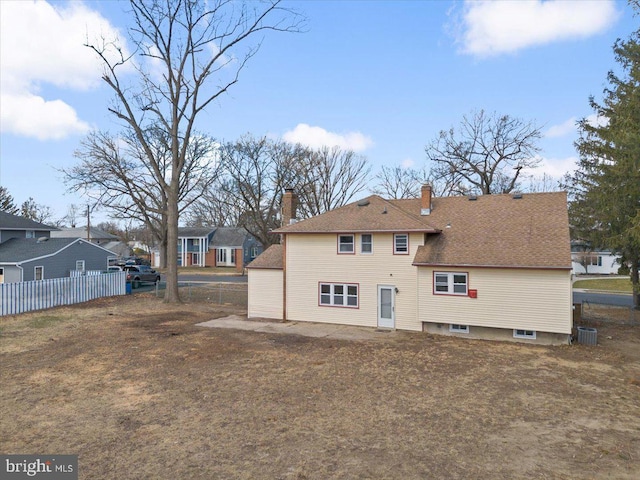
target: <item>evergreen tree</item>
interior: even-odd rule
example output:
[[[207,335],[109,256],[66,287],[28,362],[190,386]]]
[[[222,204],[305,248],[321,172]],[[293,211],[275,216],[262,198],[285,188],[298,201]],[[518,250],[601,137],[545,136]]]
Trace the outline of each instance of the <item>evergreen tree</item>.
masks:
[[[19,208],[15,204],[13,198],[5,187],[0,186],[0,211],[15,215],[19,214]]]
[[[620,74],[610,71],[608,75],[609,86],[605,89],[602,104],[590,97],[590,104],[597,116],[597,120],[582,119],[579,123],[580,136],[576,144],[580,157],[577,171],[567,176],[563,186],[568,190],[570,197],[569,213],[573,230],[573,238],[589,242],[592,247],[607,248],[621,255],[624,262],[630,265],[635,307],[640,308],[640,294],[638,273],[640,257],[640,29],[626,41],[618,40],[614,47],[615,59],[622,69]]]

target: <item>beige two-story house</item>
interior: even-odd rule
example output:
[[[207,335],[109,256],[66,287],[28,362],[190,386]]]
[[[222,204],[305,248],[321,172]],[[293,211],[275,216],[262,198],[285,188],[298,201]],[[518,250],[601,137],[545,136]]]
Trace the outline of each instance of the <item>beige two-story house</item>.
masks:
[[[571,257],[566,193],[551,193],[432,198],[430,186],[423,186],[421,199],[387,200],[375,195],[318,216],[295,222],[296,197],[292,191],[285,192],[283,199],[283,227],[274,231],[282,235],[282,244],[270,247],[249,266],[249,317],[262,317],[294,321],[306,321],[419,331],[476,338],[487,338],[555,344],[568,342],[572,331]]]

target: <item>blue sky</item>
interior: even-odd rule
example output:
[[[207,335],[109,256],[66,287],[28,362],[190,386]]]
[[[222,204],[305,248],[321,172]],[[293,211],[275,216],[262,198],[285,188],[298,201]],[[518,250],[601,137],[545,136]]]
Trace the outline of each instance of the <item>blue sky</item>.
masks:
[[[540,143],[543,165],[535,174],[546,173],[556,178],[572,168],[577,157],[573,144],[576,138],[575,120],[592,114],[587,100],[591,94],[600,99],[609,69],[616,68],[611,47],[617,38],[627,38],[638,24],[631,8],[622,1],[510,1],[506,2],[418,1],[311,1],[286,2],[309,18],[306,33],[267,35],[258,54],[252,59],[235,87],[202,115],[197,128],[221,140],[233,140],[246,133],[282,138],[311,145],[336,144],[355,150],[369,159],[374,174],[382,165],[424,167],[424,146],[441,131],[457,124],[463,116],[481,108],[536,122],[546,134]],[[1,90],[0,185],[7,187],[18,204],[30,197],[52,208],[56,217],[65,216],[68,205],[85,203],[83,198],[67,193],[58,169],[76,164],[73,153],[89,129],[117,130],[117,126],[106,110],[111,94],[99,80],[100,68],[88,49],[81,46],[88,32],[126,30],[126,3],[117,1],[85,2],[5,0],[0,2],[0,84]],[[106,218],[106,212],[97,212],[98,220]]]

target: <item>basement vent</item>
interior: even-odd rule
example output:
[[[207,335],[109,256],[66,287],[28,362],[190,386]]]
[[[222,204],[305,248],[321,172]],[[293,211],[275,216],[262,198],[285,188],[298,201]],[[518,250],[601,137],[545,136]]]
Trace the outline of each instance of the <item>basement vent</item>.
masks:
[[[512,198],[515,199],[521,199],[523,198],[523,194],[521,192],[517,192],[513,194]]]
[[[368,199],[363,199],[365,200],[362,200],[357,203],[358,207],[361,207],[368,206],[370,203]]]

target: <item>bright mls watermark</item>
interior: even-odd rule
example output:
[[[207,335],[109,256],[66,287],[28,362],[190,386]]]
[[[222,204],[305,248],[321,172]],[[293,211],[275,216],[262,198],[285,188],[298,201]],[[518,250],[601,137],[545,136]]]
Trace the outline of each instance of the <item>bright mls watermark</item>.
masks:
[[[39,479],[54,480],[78,480],[78,455],[0,455],[0,479],[7,480]]]

